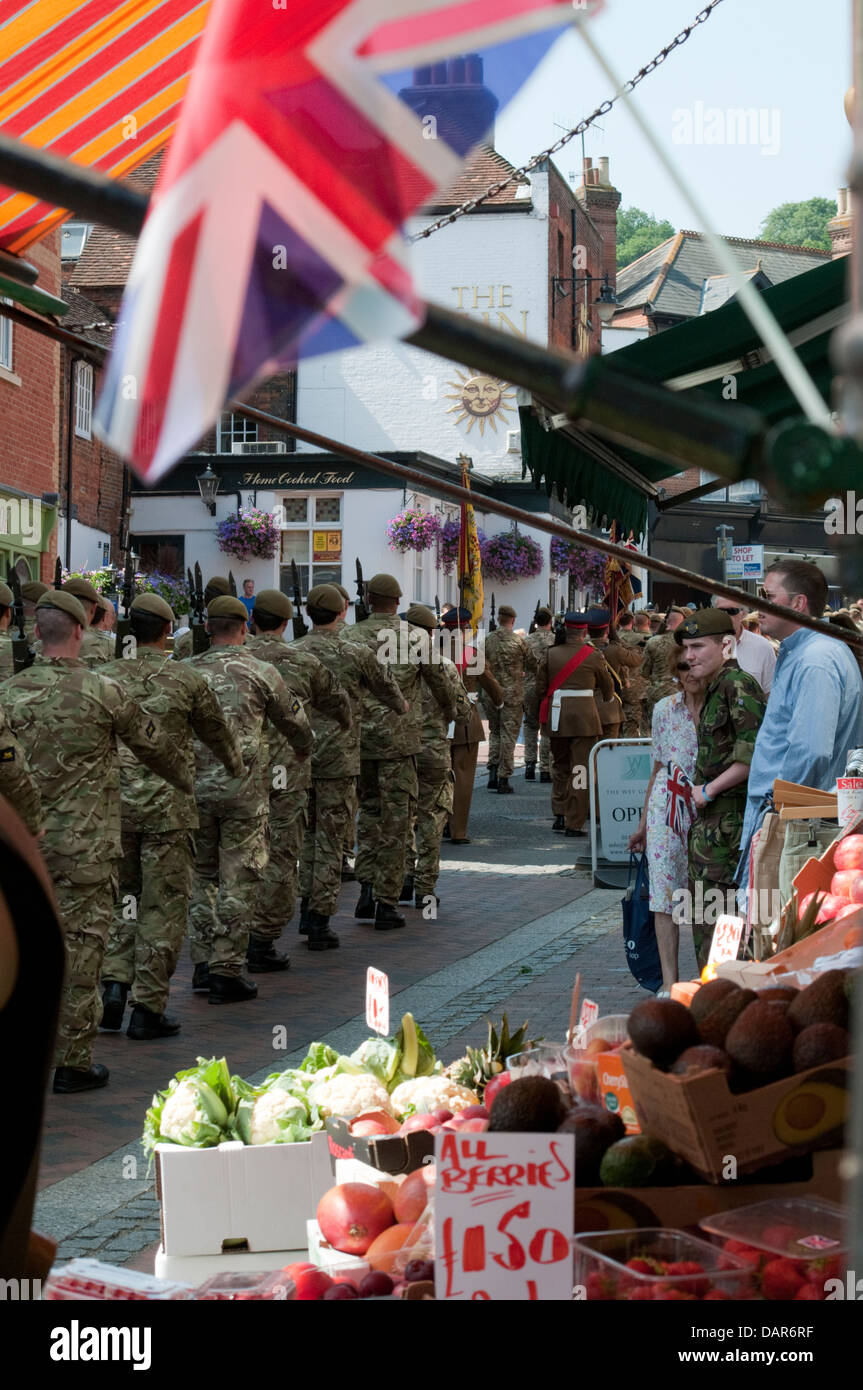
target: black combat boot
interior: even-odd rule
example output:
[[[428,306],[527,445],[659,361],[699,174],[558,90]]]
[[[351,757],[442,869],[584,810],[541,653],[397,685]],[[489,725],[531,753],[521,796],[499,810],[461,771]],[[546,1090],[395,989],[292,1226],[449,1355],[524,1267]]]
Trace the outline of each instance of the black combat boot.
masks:
[[[248,1001],[257,998],[257,985],[242,976],[211,974],[209,985],[209,1004],[223,1004]]]
[[[250,973],[271,973],[280,972],[288,969],[290,965],[289,957],[284,953],[277,952],[273,941],[256,937],[250,934],[249,945],[247,951],[247,962]]]
[[[574,838],[575,837],[582,838],[586,837],[587,832],[582,829],[578,829],[567,827],[565,831],[566,837]]]
[[[501,776],[498,780],[497,785],[497,790],[499,794],[514,794],[514,789],[511,785],[508,777]]]
[[[105,979],[103,983],[102,999],[103,1011],[100,1027],[107,1030],[119,1030],[122,1026],[130,984],[123,982]]]
[[[445,840],[449,840],[451,837],[451,833],[449,823],[446,823],[444,827],[442,834],[442,838]]]
[[[487,789],[490,791],[498,791],[498,778],[497,773],[498,765],[494,764],[488,764],[488,775],[489,773]]]
[[[406,875],[399,897],[399,902],[411,902],[414,897],[414,879],[413,875]]]
[[[131,1018],[127,1032],[128,1037],[135,1040],[152,1040],[177,1034],[180,1030],[181,1026],[179,1022],[162,1014],[158,1014],[141,1005],[134,1004]]]
[[[340,944],[339,938],[329,927],[329,917],[313,910],[308,913],[309,928],[307,945],[310,951],[320,951],[337,948]]]
[[[554,817],[553,830],[554,833],[563,833],[566,828],[564,815],[559,814]]]
[[[309,935],[309,924],[308,920],[309,910],[309,898],[301,898],[300,907],[300,914],[298,931],[300,935]]]
[[[525,781],[536,781],[536,762],[525,762]]]
[[[373,894],[373,888],[371,883],[361,883],[361,892],[354,914],[355,918],[366,919],[371,919],[375,917],[375,900]]]
[[[192,986],[193,992],[200,993],[209,993],[209,964],[206,962],[200,962],[194,966]]]
[[[376,906],[375,921],[375,929],[381,931],[404,927],[406,919],[396,910],[396,906],[378,901]]]
[[[109,1071],[104,1065],[95,1063],[88,1068],[78,1068],[66,1066],[55,1068],[52,1092],[62,1094],[69,1094],[93,1090],[103,1087],[108,1083]]]
[[[544,769],[541,769],[540,774],[540,783],[545,784],[550,784],[552,781],[552,776],[550,772]]]
[[[430,920],[433,920],[436,915],[437,908],[440,904],[440,898],[430,892],[425,893],[417,891],[415,898],[415,907],[420,910],[425,911],[428,906],[429,900],[433,898],[435,906],[435,912]]]

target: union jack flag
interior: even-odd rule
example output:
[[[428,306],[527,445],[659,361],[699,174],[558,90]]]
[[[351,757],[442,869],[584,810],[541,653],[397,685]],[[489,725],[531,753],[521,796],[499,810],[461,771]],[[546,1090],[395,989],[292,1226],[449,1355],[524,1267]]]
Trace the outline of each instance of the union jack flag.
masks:
[[[692,795],[693,783],[684,771],[673,761],[668,761],[667,766],[665,824],[686,844],[688,840],[688,832],[697,814]]]
[[[598,0],[220,0],[214,0],[181,114],[134,258],[96,418],[100,435],[143,476],[154,480],[201,439],[230,395],[242,395],[259,379],[305,355],[337,349],[375,338],[405,335],[418,325],[424,308],[414,289],[402,228],[407,216],[457,177],[477,133],[468,141],[458,119],[430,124],[416,90],[437,81],[436,70],[452,54],[483,55],[495,107],[509,99],[565,27],[596,12]]]

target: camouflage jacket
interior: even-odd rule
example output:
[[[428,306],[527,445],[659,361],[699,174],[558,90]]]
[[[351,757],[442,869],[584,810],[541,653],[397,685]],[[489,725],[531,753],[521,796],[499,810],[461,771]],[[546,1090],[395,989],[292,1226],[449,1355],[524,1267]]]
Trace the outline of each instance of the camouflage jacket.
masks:
[[[13,635],[17,635],[17,628],[10,627],[0,632],[0,681],[8,679],[14,672],[13,647]]]
[[[0,705],[25,751],[42,799],[45,828],[44,846],[55,872],[66,872],[80,883],[104,876],[104,861],[121,857],[121,807],[118,738],[147,766],[188,796],[194,788],[180,750],[172,743],[153,715],[143,710],[112,680],[88,670],[78,659],[44,658],[0,685]]]
[[[154,715],[179,750],[192,783],[196,774],[193,734],[205,743],[233,777],[242,776],[243,764],[238,737],[226,720],[208,683],[186,665],[174,664],[170,654],[153,647],[137,646],[129,658],[119,659],[104,668],[104,674],[114,679],[136,706]],[[137,832],[153,832],[196,828],[199,824],[194,795],[185,795],[140,764],[126,748],[120,747],[122,818],[124,829]]]
[[[38,835],[43,826],[41,798],[36,782],[32,776],[23,746],[13,733],[5,716],[0,708],[0,795],[6,798],[33,835]]]
[[[507,702],[521,699],[523,695],[525,675],[535,677],[539,669],[541,659],[526,639],[512,630],[500,628],[486,636],[484,645],[485,661],[502,688]]]
[[[249,818],[266,814],[269,802],[269,766],[268,723],[287,739],[294,753],[311,753],[314,737],[298,696],[293,695],[273,665],[256,659],[245,646],[219,645],[189,660],[190,667],[205,679],[239,738],[245,769],[243,776],[229,775],[208,747],[200,743],[195,744],[196,774],[195,793],[199,808],[213,814]]]
[[[111,633],[109,641],[96,630],[89,628],[84,631],[79,651],[78,659],[89,670],[100,672],[104,666],[115,660],[115,635]],[[43,654],[41,641],[37,639],[32,645],[37,661],[47,660]]]
[[[352,720],[348,729],[343,728],[335,720],[312,708],[310,715],[316,739],[312,763],[312,776],[317,779],[352,777],[359,776],[361,725],[364,693],[373,694],[397,718],[403,718],[403,699],[399,688],[392,676],[363,644],[348,640],[346,634],[346,624],[339,631],[313,629],[294,644],[298,651],[310,651],[342,686],[350,700]]]
[[[698,751],[693,781],[698,785],[713,781],[734,762],[750,764],[757,735],[764,716],[766,701],[760,686],[752,676],[742,671],[735,661],[728,661],[709,683],[706,689],[698,726]],[[731,802],[739,802],[742,808],[746,801],[747,785],[745,781],[716,797],[717,812],[709,803],[701,816],[718,814]]]
[[[678,687],[675,678],[675,669],[680,650],[672,633],[664,633],[650,638],[645,646],[641,674],[648,683],[647,692],[653,703],[677,691]]]
[[[534,656],[536,663],[536,669],[526,669],[524,677],[524,698],[526,702],[537,699],[536,682],[536,677],[538,670],[544,659],[544,655],[547,649],[555,643],[554,631],[537,628],[524,639]]]
[[[391,673],[409,706],[408,713],[398,717],[374,694],[366,692],[363,703],[361,741],[361,758],[387,760],[415,756],[420,752],[422,740],[422,689],[427,685],[448,723],[454,716],[453,692],[442,670],[440,653],[433,649],[428,635],[423,629],[410,626],[395,614],[374,613],[367,619],[344,631],[343,639],[364,644],[378,662]]]
[[[302,650],[296,642],[287,643],[278,635],[263,633],[257,635],[247,634],[246,649],[254,656],[275,666],[290,691],[299,698],[316,734],[316,754],[317,750],[317,732],[312,714],[313,709],[343,730],[350,728],[352,720],[350,699],[338,679],[309,649]],[[284,796],[307,790],[312,780],[312,759],[297,760],[286,737],[271,730],[270,739],[270,796]]]
[[[620,646],[630,659],[627,663],[628,667],[628,684],[623,697],[624,703],[632,703],[642,699],[647,689],[647,682],[644,677],[643,670],[646,642],[646,637],[629,630],[621,630],[617,633],[617,639]]]
[[[421,698],[422,718],[421,736],[422,746],[417,761],[418,772],[449,771],[451,765],[449,729],[451,721],[447,720],[435,696],[428,686],[424,685]],[[463,725],[470,720],[473,709],[468,693],[455,665],[450,659],[443,657],[440,666],[449,687],[454,708],[453,720]]]

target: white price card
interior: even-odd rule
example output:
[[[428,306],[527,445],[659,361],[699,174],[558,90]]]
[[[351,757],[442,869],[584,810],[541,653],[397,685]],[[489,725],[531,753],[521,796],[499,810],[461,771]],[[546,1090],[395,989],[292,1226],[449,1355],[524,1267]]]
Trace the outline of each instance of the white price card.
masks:
[[[369,967],[367,971],[366,998],[366,1022],[368,1027],[385,1037],[389,1035],[389,983],[387,974]]]
[[[599,1004],[587,998],[582,1002],[579,1018],[579,1028],[584,1030],[599,1017]]]
[[[505,1300],[572,1300],[572,1261],[571,1238],[574,1216],[574,1135],[467,1132],[437,1134],[435,1141],[436,1176],[434,1198],[435,1251],[435,1290],[437,1299],[468,1301]]]
[[[716,923],[708,959],[708,964],[718,964],[728,961],[736,960],[744,925],[744,918],[737,916],[723,914],[718,916]]]

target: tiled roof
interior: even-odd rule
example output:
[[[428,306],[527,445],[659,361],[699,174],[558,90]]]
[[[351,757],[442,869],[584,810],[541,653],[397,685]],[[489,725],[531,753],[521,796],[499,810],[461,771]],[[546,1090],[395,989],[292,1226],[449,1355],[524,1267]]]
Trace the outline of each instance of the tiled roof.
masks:
[[[484,193],[487,188],[513,174],[515,169],[500,153],[488,146],[479,146],[458,178],[450,188],[436,195],[423,211],[428,212],[449,210]],[[497,208],[514,206],[529,211],[531,206],[529,178],[523,176],[484,202],[483,207]],[[519,188],[528,190],[528,196],[518,196]]]
[[[63,317],[61,325],[64,329],[81,336],[90,342],[106,348],[110,347],[115,326],[107,320],[103,310],[73,287],[70,282],[71,276],[64,276],[62,299],[69,306],[68,313]]]
[[[136,239],[113,229],[97,224],[93,228],[71,275],[69,282],[72,286],[85,289],[91,286],[124,286],[131,268]],[[160,151],[131,174],[126,182],[147,192],[153,191],[165,151]]]
[[[705,280],[721,272],[709,243],[702,233],[687,230],[677,233],[617,273],[617,296],[622,306],[630,308],[650,302],[656,314],[684,318],[694,317],[699,313]],[[759,260],[765,276],[774,285],[830,260],[830,252],[752,239],[723,237],[742,271],[751,271]]]

